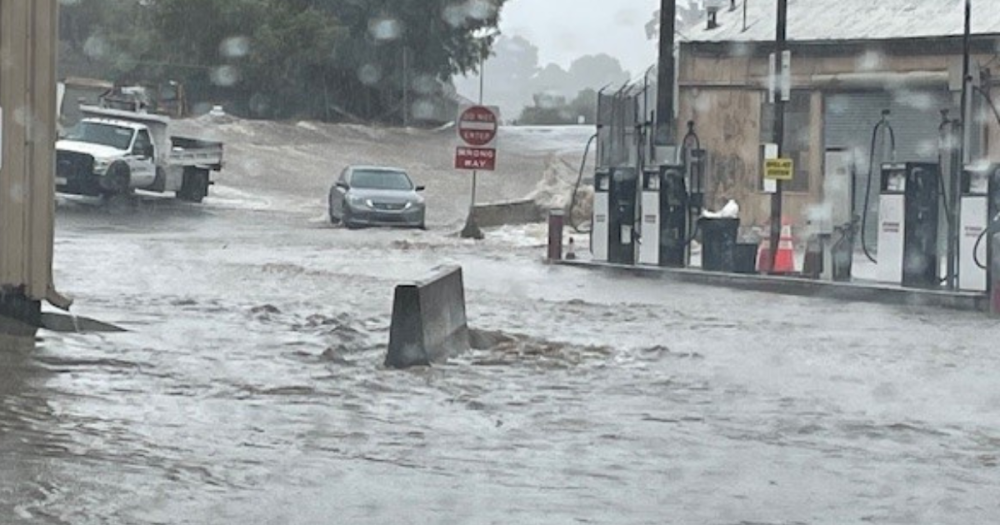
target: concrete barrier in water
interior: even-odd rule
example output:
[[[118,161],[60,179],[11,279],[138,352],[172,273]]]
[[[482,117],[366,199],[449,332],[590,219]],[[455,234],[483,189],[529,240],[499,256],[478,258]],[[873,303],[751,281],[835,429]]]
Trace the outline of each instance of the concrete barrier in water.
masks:
[[[446,362],[449,357],[470,349],[470,339],[466,311],[462,267],[446,267],[427,279],[410,284],[398,285],[395,290],[389,347],[385,363],[386,367],[400,369]]]
[[[482,227],[495,227],[509,225],[519,225],[543,222],[545,218],[545,213],[533,199],[486,204],[478,204],[472,209],[476,224]]]

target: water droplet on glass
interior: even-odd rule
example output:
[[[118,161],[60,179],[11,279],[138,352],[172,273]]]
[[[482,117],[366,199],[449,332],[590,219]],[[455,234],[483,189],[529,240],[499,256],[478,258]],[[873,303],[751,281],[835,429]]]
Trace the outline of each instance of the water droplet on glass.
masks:
[[[369,32],[372,37],[379,41],[390,41],[399,39],[402,35],[403,29],[403,25],[399,20],[391,18],[373,19],[369,24]]]
[[[269,115],[271,107],[270,101],[268,97],[261,93],[256,93],[250,98],[249,103],[250,111],[256,116],[260,117]]]
[[[412,82],[412,89],[416,92],[423,95],[429,95],[433,94],[437,91],[439,84],[433,76],[424,74],[416,77]]]
[[[467,19],[466,11],[462,5],[456,4],[446,6],[442,13],[442,17],[449,26],[456,28],[463,26]]]
[[[372,86],[376,84],[381,80],[382,76],[380,68],[374,64],[367,64],[358,69],[358,78],[365,86]]]
[[[226,58],[242,58],[249,54],[250,48],[250,38],[237,36],[225,39],[220,45],[220,54]]]
[[[497,9],[496,5],[491,0],[467,0],[465,7],[468,17],[477,20],[481,21],[489,19],[496,13]]]
[[[227,65],[213,69],[211,73],[211,80],[213,84],[223,87],[231,87],[238,83],[240,79],[240,74],[238,69],[235,66]]]
[[[93,59],[100,59],[104,57],[108,54],[109,47],[105,39],[99,35],[92,35],[85,41],[83,49],[84,54]]]
[[[870,49],[857,58],[857,69],[860,71],[872,71],[880,69],[884,61],[883,55],[876,51]]]
[[[434,117],[437,109],[435,104],[431,100],[425,99],[420,99],[413,104],[411,109],[412,115],[415,120],[432,120]]]

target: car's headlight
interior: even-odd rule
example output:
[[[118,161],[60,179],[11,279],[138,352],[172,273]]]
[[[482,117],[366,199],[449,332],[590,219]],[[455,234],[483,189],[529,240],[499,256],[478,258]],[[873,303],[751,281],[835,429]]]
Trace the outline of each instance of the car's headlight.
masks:
[[[414,202],[410,201],[407,201],[404,207],[405,210],[408,210],[414,207],[415,207],[416,204]]]
[[[109,168],[112,162],[111,160],[103,159],[96,159],[94,163],[94,172],[100,174],[105,173]]]
[[[361,206],[365,204],[365,199],[362,198],[357,196],[350,196],[348,199],[350,204],[356,206]]]
[[[369,208],[373,208],[375,207],[374,202],[370,199],[369,199],[365,201],[365,203]]]

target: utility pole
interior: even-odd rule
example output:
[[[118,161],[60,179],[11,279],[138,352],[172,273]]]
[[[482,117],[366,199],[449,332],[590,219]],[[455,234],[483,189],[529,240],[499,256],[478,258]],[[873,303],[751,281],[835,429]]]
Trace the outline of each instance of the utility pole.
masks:
[[[409,122],[410,113],[409,92],[410,85],[409,74],[409,50],[404,41],[402,53],[402,65],[403,69],[402,76],[403,103],[402,114],[402,119],[404,128],[409,128]]]
[[[460,234],[461,238],[480,240],[484,239],[485,235],[475,220],[475,208],[477,197],[478,171],[473,169],[472,176],[472,182],[470,206],[466,223]],[[484,102],[485,70],[485,64],[488,51],[485,42],[481,42],[479,61],[479,98],[478,102],[481,107]]]
[[[948,245],[947,286],[949,290],[957,290],[960,268],[960,231],[962,174],[969,159],[966,158],[969,150],[968,140],[972,122],[969,114],[970,110],[970,97],[971,27],[972,15],[971,0],[965,0],[965,20],[963,40],[963,54],[961,100],[961,135],[959,149],[958,161],[952,169],[951,200],[951,207],[952,215],[949,222],[948,235]]]
[[[676,144],[674,125],[675,117],[674,113],[675,97],[674,88],[676,81],[674,52],[675,44],[676,18],[676,0],[661,0],[658,73],[657,84],[657,106],[655,126],[654,145],[658,147],[671,146]],[[661,163],[672,162],[676,159],[665,159],[658,156],[656,160]]]
[[[481,107],[484,103],[485,67],[486,50],[482,50],[480,54],[479,71],[479,93],[478,102]],[[475,206],[477,195],[478,170],[473,170],[472,191],[471,205],[474,209]],[[472,212],[470,210],[470,217]]]
[[[776,183],[776,192],[772,194],[771,207],[770,255],[770,268],[773,273],[776,266],[778,249],[782,229],[783,181],[779,180]],[[788,0],[778,0],[776,45],[775,49],[776,71],[777,75],[782,71],[787,41],[787,20]],[[777,145],[779,158],[784,154],[784,147],[785,102],[782,93],[775,93],[773,134],[773,142]],[[774,82],[774,86],[779,86],[780,82]]]

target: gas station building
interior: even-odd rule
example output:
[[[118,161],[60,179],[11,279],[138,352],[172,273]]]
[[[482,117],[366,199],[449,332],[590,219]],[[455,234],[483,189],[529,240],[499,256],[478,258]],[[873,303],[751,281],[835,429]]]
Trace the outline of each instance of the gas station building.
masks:
[[[873,130],[886,111],[896,137],[896,162],[939,162],[943,109],[951,120],[960,118],[963,16],[962,3],[938,0],[841,0],[833,4],[803,0],[789,3],[788,46],[792,53],[790,99],[787,103],[783,156],[795,160],[794,180],[784,184],[784,215],[801,228],[818,220],[849,221],[847,206],[821,207],[831,191],[825,176],[835,170],[854,172],[855,202],[864,194],[864,183],[878,185],[879,164],[892,161],[878,142],[873,164],[870,153]],[[682,30],[679,47],[677,121],[682,135],[688,121],[694,121],[702,147],[708,151],[705,177],[706,207],[716,209],[732,198],[739,202],[744,226],[767,223],[771,204],[762,182],[763,144],[771,142],[773,114],[768,99],[776,25],[776,10],[773,2],[743,2],[731,9],[727,5],[709,21]],[[990,2],[976,2],[973,11],[972,77],[976,88],[971,96],[973,123],[967,131],[970,159],[1000,161],[1000,126],[986,96],[1000,104],[1000,14]],[[876,165],[869,179],[869,164]]]

